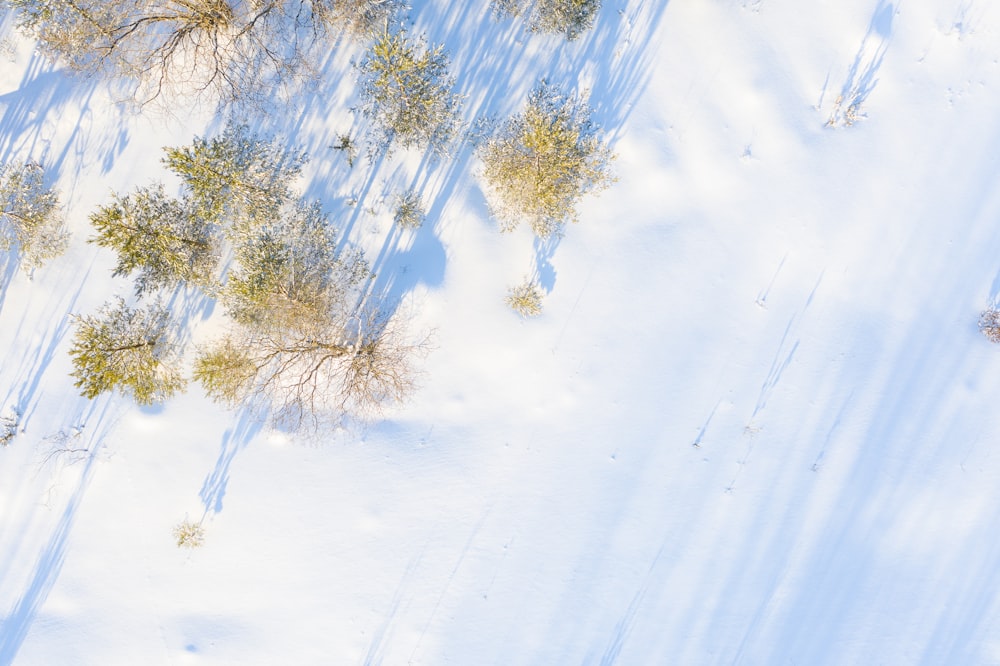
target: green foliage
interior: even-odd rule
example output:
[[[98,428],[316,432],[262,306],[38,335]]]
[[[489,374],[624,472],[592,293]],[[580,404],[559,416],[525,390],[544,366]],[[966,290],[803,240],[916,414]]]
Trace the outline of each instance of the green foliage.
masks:
[[[521,16],[526,16],[529,30],[533,32],[564,35],[567,40],[573,41],[592,28],[597,13],[601,6],[601,0],[493,0],[492,5],[495,16],[503,18]]]
[[[529,223],[537,236],[544,238],[560,232],[565,222],[577,220],[576,205],[585,194],[602,190],[613,182],[610,165],[614,157],[590,119],[590,109],[580,100],[567,96],[543,82],[530,93],[526,110],[510,118],[480,145],[477,152],[483,164],[482,176],[485,181],[491,210],[505,232],[511,230],[523,221]]]
[[[44,169],[37,163],[27,161],[22,163],[0,166],[0,251],[16,251],[25,269],[30,272],[65,252],[69,239],[59,209],[58,195],[55,190],[46,186]]]
[[[540,287],[534,282],[530,280],[526,280],[521,284],[510,288],[505,299],[506,304],[523,317],[531,317],[540,315],[542,311],[542,300],[544,295]]]
[[[392,144],[397,143],[405,148],[428,148],[439,154],[445,154],[457,133],[459,125],[458,114],[461,98],[452,92],[455,80],[449,74],[449,58],[440,44],[429,48],[423,40],[410,41],[404,31],[393,33],[385,32],[374,41],[358,66],[362,113],[374,120],[378,133],[375,144],[377,150],[388,150]]]
[[[311,0],[311,9],[330,29],[339,30],[360,38],[367,38],[386,30],[387,26],[393,22],[396,16],[406,8],[406,4],[401,0]]]
[[[164,164],[180,177],[187,189],[196,214],[213,223],[238,230],[274,216],[285,201],[291,198],[291,184],[298,177],[307,158],[304,152],[286,148],[275,139],[266,139],[251,133],[244,125],[228,125],[221,135],[211,138],[197,137],[190,146],[165,148]]]
[[[98,234],[89,241],[116,251],[119,259],[113,275],[123,276],[138,272],[135,283],[136,294],[141,294],[158,288],[175,286],[182,282],[190,282],[206,289],[214,283],[219,257],[219,243],[216,226],[194,210],[189,200],[179,200],[167,196],[162,185],[157,185],[139,189],[134,193],[123,197],[115,196],[112,205],[101,207],[89,217]]]
[[[195,359],[193,374],[194,379],[201,384],[206,394],[214,400],[232,406],[238,405],[251,391],[259,370],[251,354],[252,349],[242,344],[238,344],[230,337],[226,337],[201,351]]]
[[[123,299],[119,298],[104,306],[96,315],[79,317],[76,330],[69,353],[74,366],[71,376],[76,378],[75,387],[82,389],[82,395],[92,399],[105,392],[116,390],[133,397],[138,404],[145,405],[161,402],[181,390],[185,383],[178,367],[177,346],[172,334],[168,310],[156,305],[143,309],[134,309],[127,306]]]
[[[353,292],[371,276],[370,270],[361,251],[338,251],[335,231],[317,203],[287,206],[273,222],[250,230],[240,241],[236,248],[235,257],[237,266],[224,288],[222,295],[230,316],[240,324],[270,329],[293,326],[326,318],[331,309],[341,309],[347,306]]]
[[[397,196],[395,204],[394,223],[402,227],[415,229],[420,227],[425,219],[426,215],[422,201],[418,193],[412,189],[408,189]]]

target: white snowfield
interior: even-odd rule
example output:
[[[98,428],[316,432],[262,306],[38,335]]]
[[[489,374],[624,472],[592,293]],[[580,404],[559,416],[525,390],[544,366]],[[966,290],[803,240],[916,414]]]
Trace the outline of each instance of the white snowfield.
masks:
[[[616,154],[616,185],[580,205],[581,220],[558,242],[538,244],[527,227],[502,235],[488,214],[471,149],[436,163],[413,151],[350,167],[332,144],[355,124],[351,63],[361,49],[345,44],[332,53],[317,91],[304,93],[290,112],[246,119],[255,130],[306,148],[312,157],[299,184],[306,196],[320,199],[348,240],[361,246],[418,331],[433,333],[418,392],[379,421],[302,439],[211,403],[196,385],[161,407],[141,409],[120,395],[80,398],[69,375],[73,314],[87,314],[132,285],[111,275],[114,255],[90,243],[89,214],[112,194],[167,177],[160,148],[218,132],[223,122],[205,111],[133,114],[116,105],[102,82],[68,78],[15,33],[8,15],[0,74],[0,162],[32,156],[57,175],[72,237],[69,252],[28,278],[7,260],[0,285],[0,410],[20,409],[23,429],[0,454],[0,664],[35,665],[681,665],[1000,664],[1000,389],[1000,350],[977,331],[978,313],[1000,298],[1000,5],[990,0],[818,0],[605,0],[594,29],[575,42],[529,34],[517,20],[492,21],[487,1],[450,2],[414,2],[412,31],[447,45],[467,119],[515,113],[538,78],[590,93],[590,102]],[[179,296],[170,304],[188,323],[190,350],[218,333],[223,309]],[[523,321],[503,303],[506,290],[537,268],[547,293],[542,316]],[[410,185],[428,202],[428,220],[416,231],[392,228],[391,195]],[[171,530],[184,519],[204,520],[204,546],[179,550]]]

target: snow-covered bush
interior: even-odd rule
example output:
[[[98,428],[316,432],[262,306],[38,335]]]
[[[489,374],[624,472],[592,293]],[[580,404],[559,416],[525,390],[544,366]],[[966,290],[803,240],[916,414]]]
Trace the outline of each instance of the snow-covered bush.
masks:
[[[20,413],[16,410],[12,409],[10,414],[0,417],[0,446],[8,446],[16,436],[20,421]]]
[[[411,189],[408,189],[397,196],[395,203],[394,222],[401,227],[415,229],[421,226],[426,216],[422,200],[417,192]]]
[[[173,534],[178,547],[189,548],[195,548],[201,546],[204,541],[204,529],[200,522],[194,522],[186,519],[174,527]]]
[[[510,288],[505,299],[506,304],[523,317],[532,317],[541,314],[542,310],[542,306],[543,292],[538,284],[530,280],[526,280],[521,284]]]
[[[980,330],[989,341],[996,343],[1000,343],[1000,310],[991,306],[982,312],[979,318],[978,325]]]

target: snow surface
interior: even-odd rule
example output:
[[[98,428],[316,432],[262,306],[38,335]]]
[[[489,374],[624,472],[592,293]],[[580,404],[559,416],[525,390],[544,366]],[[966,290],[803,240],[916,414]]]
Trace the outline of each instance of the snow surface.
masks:
[[[807,4],[769,0],[606,0],[593,31],[574,43],[527,34],[517,21],[492,22],[486,2],[414,2],[414,29],[448,45],[469,118],[515,112],[538,77],[591,92],[591,102],[617,153],[617,185],[581,205],[582,218],[559,243],[535,244],[527,228],[502,236],[489,219],[469,151],[436,165],[413,153],[351,170],[331,144],[353,125],[350,59],[359,51],[344,44],[330,55],[320,88],[303,96],[294,112],[245,120],[311,151],[303,191],[322,199],[348,238],[362,246],[419,331],[433,331],[434,349],[423,364],[422,390],[380,422],[301,440],[209,403],[197,388],[159,408],[139,408],[118,396],[85,401],[68,378],[71,313],[89,313],[130,284],[111,277],[111,254],[89,243],[87,215],[110,195],[163,177],[160,149],[222,127],[205,112],[133,115],[117,106],[101,83],[64,77],[13,34],[7,17],[0,75],[0,161],[33,156],[57,174],[74,236],[70,252],[29,279],[6,262],[0,270],[0,409],[21,408],[25,430],[0,455],[0,664],[532,664],[1000,664],[1000,457],[992,451],[1000,424],[1000,351],[976,331],[978,313],[1000,299],[1000,8],[990,0],[821,0]],[[504,290],[535,270],[549,292],[541,318],[523,322],[503,304]],[[394,231],[387,197],[411,184],[424,193],[431,215],[419,231]],[[220,318],[206,303],[177,298],[195,342],[208,339]],[[175,548],[170,530],[185,517],[205,520],[206,544],[195,551]],[[855,95],[862,115],[852,126],[825,127],[840,97]]]

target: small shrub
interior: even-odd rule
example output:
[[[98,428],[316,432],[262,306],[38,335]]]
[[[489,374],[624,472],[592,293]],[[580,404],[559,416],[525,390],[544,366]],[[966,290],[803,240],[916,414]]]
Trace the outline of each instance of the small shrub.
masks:
[[[980,330],[989,341],[996,343],[1000,343],[1000,310],[991,306],[981,313],[978,324]]]
[[[532,317],[541,314],[543,293],[539,285],[527,279],[525,282],[508,290],[508,294],[505,300],[506,304],[523,317]]]
[[[6,447],[12,442],[16,435],[18,430],[20,415],[17,410],[11,410],[10,414],[6,416],[0,417],[0,446]]]
[[[193,522],[186,519],[174,527],[173,534],[178,547],[189,548],[196,548],[202,545],[204,540],[204,529],[200,522]]]
[[[396,207],[394,215],[394,222],[401,227],[415,229],[421,226],[426,216],[423,204],[418,194],[410,188],[396,197]]]

